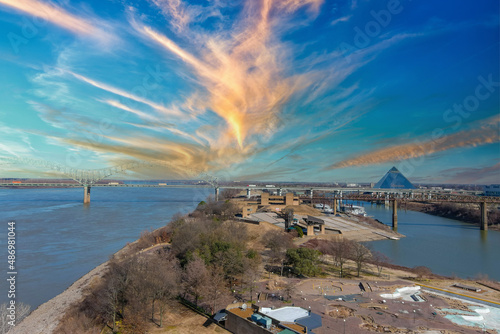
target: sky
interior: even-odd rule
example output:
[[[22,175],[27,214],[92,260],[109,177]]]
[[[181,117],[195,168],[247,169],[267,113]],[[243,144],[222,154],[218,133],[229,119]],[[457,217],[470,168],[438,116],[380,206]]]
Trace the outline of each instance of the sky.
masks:
[[[0,0],[0,173],[5,177],[58,177],[49,164],[80,170],[107,168],[133,162],[143,162],[125,175],[134,178],[196,178],[203,174],[230,180],[351,182],[376,182],[394,165],[414,183],[452,183],[483,184],[500,183],[500,137],[499,2],[495,0],[473,1],[392,0],[384,1],[349,0],[341,1],[315,0],[103,0],[87,1],[65,0]]]

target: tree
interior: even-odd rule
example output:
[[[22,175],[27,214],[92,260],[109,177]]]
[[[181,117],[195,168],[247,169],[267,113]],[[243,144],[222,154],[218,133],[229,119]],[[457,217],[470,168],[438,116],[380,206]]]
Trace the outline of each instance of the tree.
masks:
[[[250,301],[253,301],[253,293],[257,287],[257,283],[260,278],[260,271],[256,268],[249,267],[245,272],[243,276],[244,278],[245,287],[249,290],[250,294]]]
[[[299,275],[311,276],[315,276],[320,273],[320,268],[318,267],[319,261],[319,257],[321,253],[319,251],[307,248],[299,248],[295,249],[288,249],[286,254],[287,256],[288,262],[293,268],[295,272]]]
[[[363,266],[366,262],[370,260],[371,256],[371,253],[369,249],[362,244],[358,242],[353,242],[352,245],[352,252],[351,254],[352,258],[356,264],[357,272],[357,276],[359,277],[360,276],[360,272]]]
[[[376,267],[378,272],[378,276],[381,276],[381,274],[384,264],[389,263],[390,259],[385,255],[384,254],[377,251],[371,251],[372,253],[372,262]]]
[[[207,283],[208,275],[207,269],[204,261],[199,257],[195,255],[193,259],[189,262],[187,264],[184,269],[183,276],[182,274],[184,289],[185,293],[192,295],[195,299],[195,304],[198,305],[199,298],[203,296],[204,292]]]
[[[292,281],[290,280],[289,279],[284,287],[284,292],[287,296],[287,300],[289,300],[291,299],[291,295],[292,293],[295,289],[296,284]]]
[[[237,196],[242,192],[240,191],[242,190],[238,189],[227,188],[223,190],[220,195],[220,199],[225,200],[231,199]]]
[[[351,256],[352,252],[352,241],[342,238],[344,239],[332,241],[331,243],[326,246],[325,252],[333,256],[336,264],[340,270],[340,277],[342,278],[344,275],[344,265],[348,260]]]
[[[419,278],[426,277],[426,276],[430,276],[432,273],[432,272],[428,267],[422,266],[417,266],[412,269],[412,271],[416,274],[417,274]]]
[[[282,231],[275,230],[268,233],[264,240],[265,246],[270,249],[269,256],[274,263],[279,263],[281,268],[281,276],[283,276],[283,271],[284,263],[286,259],[286,253],[287,249],[292,248],[293,244],[292,240],[289,234]]]
[[[155,304],[158,304],[160,320],[159,327],[163,327],[163,316],[167,303],[177,297],[179,291],[180,275],[180,267],[178,261],[174,260],[167,260],[155,254],[147,263],[148,271],[148,275],[144,277],[144,283],[151,302],[151,318],[154,323],[155,321]]]
[[[224,270],[221,266],[213,265],[208,268],[208,278],[206,288],[206,297],[210,304],[211,312],[213,314],[218,310],[217,308],[218,302],[220,298],[224,293],[227,289],[225,286]]]

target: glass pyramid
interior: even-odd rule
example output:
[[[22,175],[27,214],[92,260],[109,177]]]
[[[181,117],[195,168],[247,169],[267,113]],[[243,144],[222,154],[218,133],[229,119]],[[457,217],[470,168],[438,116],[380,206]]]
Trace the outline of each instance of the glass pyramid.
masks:
[[[396,167],[392,167],[380,180],[374,187],[380,189],[417,189]]]

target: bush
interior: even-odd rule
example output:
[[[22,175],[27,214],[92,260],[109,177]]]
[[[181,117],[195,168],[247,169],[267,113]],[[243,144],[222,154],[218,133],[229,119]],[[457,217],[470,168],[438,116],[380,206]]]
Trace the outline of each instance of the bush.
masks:
[[[304,234],[303,231],[301,227],[297,225],[294,226],[294,227],[296,230],[298,234],[298,237],[301,238],[305,235]]]

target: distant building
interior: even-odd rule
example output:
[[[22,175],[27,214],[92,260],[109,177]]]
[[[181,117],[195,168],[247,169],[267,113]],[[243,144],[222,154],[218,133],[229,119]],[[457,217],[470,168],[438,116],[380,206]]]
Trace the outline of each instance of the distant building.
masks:
[[[492,184],[494,185],[485,186],[484,189],[484,195],[487,196],[500,196],[500,184]]]
[[[233,333],[258,334],[301,334],[312,333],[313,329],[322,327],[322,321],[321,316],[299,307],[285,307],[274,309],[265,307],[261,308],[255,305],[249,306],[247,304],[238,303],[226,306],[226,311],[225,329]]]
[[[378,189],[416,189],[416,187],[399,171],[396,167],[392,167],[380,180],[374,187]]]
[[[260,197],[255,200],[235,201],[235,203],[239,205],[242,210],[241,213],[243,218],[255,213],[260,209],[265,207],[273,210],[274,211],[280,211],[288,206],[300,205],[300,198],[292,193],[288,193],[283,196],[277,195],[272,195],[267,192],[263,192]]]

